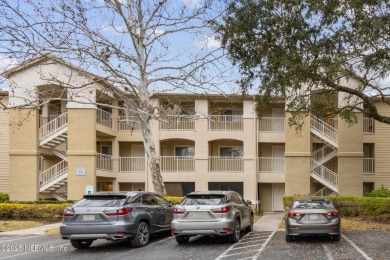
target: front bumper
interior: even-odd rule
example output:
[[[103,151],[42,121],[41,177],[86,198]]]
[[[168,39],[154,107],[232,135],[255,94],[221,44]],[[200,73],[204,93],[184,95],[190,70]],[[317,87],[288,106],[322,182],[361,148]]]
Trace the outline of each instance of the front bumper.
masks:
[[[98,239],[117,240],[127,238],[131,238],[135,236],[136,232],[137,226],[133,224],[95,225],[67,225],[63,223],[60,227],[61,238],[66,239],[78,240],[87,239],[91,239],[93,240]]]

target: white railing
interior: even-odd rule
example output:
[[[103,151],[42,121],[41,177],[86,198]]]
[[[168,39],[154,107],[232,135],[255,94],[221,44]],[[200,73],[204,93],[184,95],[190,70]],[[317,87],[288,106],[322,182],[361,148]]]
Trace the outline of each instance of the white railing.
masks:
[[[49,116],[49,121],[51,121],[55,119],[61,115],[62,114],[52,114],[50,115]]]
[[[121,116],[119,121],[119,125],[118,127],[119,131],[140,131],[141,129],[141,125],[138,117],[136,116],[131,116],[125,117],[127,116]]]
[[[210,115],[208,116],[209,122],[209,130],[218,131],[239,131],[243,130],[243,116],[241,115]]]
[[[96,123],[103,126],[110,128],[113,128],[113,121],[112,114],[103,110],[98,108],[97,110],[97,114]]]
[[[312,153],[312,158],[316,160],[317,161],[322,159],[329,154],[335,152],[333,151],[337,150],[327,145],[325,145],[320,148]]]
[[[243,158],[241,157],[226,157],[214,156],[210,156],[209,159],[209,171],[212,172],[242,172],[243,170]]]
[[[39,135],[40,139],[42,139],[46,137],[67,125],[67,113],[65,112],[58,117],[44,125],[39,129]]]
[[[327,168],[315,161],[316,160],[311,159],[311,172],[315,174],[320,177],[324,180],[328,182],[336,187],[338,187],[338,177],[336,173]]]
[[[375,159],[373,158],[363,158],[363,173],[366,174],[373,174],[375,171]]]
[[[160,124],[160,129],[163,130],[194,130],[195,128],[195,118],[194,116],[182,115],[168,115],[161,119]]]
[[[283,117],[262,117],[260,118],[259,119],[259,132],[269,132],[280,133],[284,132],[285,124],[285,118]]]
[[[363,118],[363,133],[374,133],[374,119],[372,118]]]
[[[114,160],[113,156],[99,153],[97,153],[96,160],[96,168],[97,170],[110,171],[114,171]]]
[[[40,173],[39,174],[39,180],[40,186],[42,186],[47,183],[54,179],[55,179],[68,172],[68,162],[66,161],[61,161],[61,162],[47,169]]]
[[[283,173],[285,172],[285,158],[283,157],[260,157],[259,160],[259,172]]]
[[[312,196],[328,196],[334,194],[335,194],[335,192],[327,187],[323,187],[323,188],[312,194]]]
[[[338,141],[338,131],[332,126],[319,118],[315,116],[311,115],[311,127],[324,135],[333,141],[337,143]]]
[[[161,156],[160,159],[161,167],[161,171],[164,172],[194,172],[195,170],[195,164],[194,157],[192,156]]]
[[[145,172],[145,157],[120,157],[120,172]]]

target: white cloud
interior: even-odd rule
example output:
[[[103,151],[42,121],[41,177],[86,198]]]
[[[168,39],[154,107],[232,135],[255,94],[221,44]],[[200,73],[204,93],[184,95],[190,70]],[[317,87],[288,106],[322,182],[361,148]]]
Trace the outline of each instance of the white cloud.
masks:
[[[213,37],[207,36],[202,40],[197,42],[197,46],[208,49],[213,48],[217,48],[221,47],[221,43]]]
[[[0,56],[0,71],[7,70],[11,68],[16,66],[18,63],[16,59],[15,58],[11,58],[5,57]]]
[[[201,5],[201,0],[181,0],[181,1],[185,6],[193,8],[199,8]]]

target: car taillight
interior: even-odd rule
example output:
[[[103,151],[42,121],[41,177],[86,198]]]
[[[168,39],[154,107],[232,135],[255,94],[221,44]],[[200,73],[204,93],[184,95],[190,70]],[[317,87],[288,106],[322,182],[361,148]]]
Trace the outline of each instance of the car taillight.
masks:
[[[339,213],[336,209],[335,211],[329,212],[326,213],[327,216],[339,216]]]
[[[299,217],[304,215],[304,214],[292,211],[289,211],[287,215],[289,216],[287,217]]]
[[[65,217],[66,216],[74,216],[75,213],[74,210],[67,208],[65,208],[63,212],[63,216]]]
[[[184,208],[180,207],[175,207],[173,210],[173,214],[184,214],[186,210]]]
[[[226,206],[224,207],[217,208],[210,210],[214,213],[227,213],[231,210],[231,206]]]
[[[104,214],[108,216],[113,216],[124,215],[130,212],[133,209],[130,207],[124,207],[126,208],[122,208],[118,210],[108,211],[104,211]]]

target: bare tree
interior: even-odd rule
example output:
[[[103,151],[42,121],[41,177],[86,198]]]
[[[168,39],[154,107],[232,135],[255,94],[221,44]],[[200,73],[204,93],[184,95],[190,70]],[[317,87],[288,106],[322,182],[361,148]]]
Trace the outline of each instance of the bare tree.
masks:
[[[84,1],[50,0],[46,1],[30,0],[0,0],[0,15],[2,21],[0,27],[0,55],[4,58],[21,62],[36,57],[49,54],[59,58],[55,62],[71,62],[82,69],[101,76],[100,81],[115,87],[116,93],[123,101],[126,114],[135,114],[140,120],[145,149],[155,191],[160,194],[166,194],[150,125],[150,120],[158,113],[158,108],[151,106],[149,100],[153,93],[174,91],[199,92],[200,87],[204,92],[217,91],[222,92],[219,86],[225,73],[228,69],[222,62],[224,54],[218,46],[211,46],[214,42],[211,30],[206,26],[209,21],[219,19],[224,7],[213,0],[180,0],[176,1],[158,0],[118,0]],[[72,82],[57,82],[63,87],[72,88]],[[47,95],[46,100],[51,96]]]

